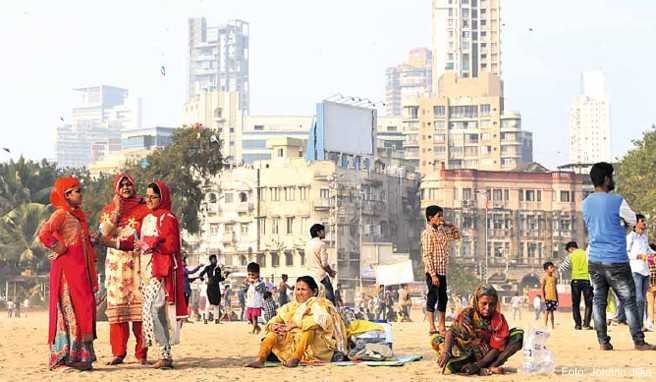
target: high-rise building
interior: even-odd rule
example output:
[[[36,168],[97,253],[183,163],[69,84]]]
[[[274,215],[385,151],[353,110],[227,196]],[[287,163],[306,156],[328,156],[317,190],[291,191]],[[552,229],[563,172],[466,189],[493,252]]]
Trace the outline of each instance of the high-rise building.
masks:
[[[569,153],[571,163],[592,163],[610,160],[610,108],[605,77],[602,71],[584,72],[581,77],[581,95],[575,97],[570,107],[569,116]]]
[[[406,159],[413,160],[421,175],[428,175],[438,170],[442,164],[448,169],[512,170],[532,160],[532,135],[521,130],[521,117],[519,113],[505,112],[504,107],[503,86],[499,77],[488,72],[481,72],[478,78],[460,78],[453,72],[447,72],[440,78],[438,95],[431,97],[422,97],[405,104],[403,119],[405,139],[404,148]]]
[[[385,111],[388,116],[401,116],[403,100],[413,97],[430,94],[432,83],[432,55],[430,50],[425,48],[415,48],[410,51],[407,63],[392,67],[389,67],[386,71],[386,80]]]
[[[461,78],[478,77],[481,72],[490,72],[501,77],[500,0],[433,0],[432,7],[433,71],[432,75],[433,85],[433,92],[437,92],[439,79],[446,71],[455,71]]]
[[[231,20],[227,24],[214,27],[208,27],[205,18],[189,18],[189,44],[188,85],[187,96],[191,97],[205,91],[238,92],[240,101],[240,110],[248,114],[250,101],[249,90],[249,23],[239,20]]]
[[[57,165],[61,168],[70,167],[78,168],[87,166],[113,152],[120,150],[121,132],[122,128],[141,128],[141,105],[139,99],[129,98],[127,89],[104,85],[73,89],[80,94],[80,104],[72,110],[72,118],[71,123],[58,127],[55,143],[55,148]]]

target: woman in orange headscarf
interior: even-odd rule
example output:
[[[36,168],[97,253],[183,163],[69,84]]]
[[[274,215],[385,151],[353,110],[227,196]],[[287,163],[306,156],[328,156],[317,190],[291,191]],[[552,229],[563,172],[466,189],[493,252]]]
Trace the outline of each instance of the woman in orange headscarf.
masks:
[[[178,343],[182,322],[187,316],[187,307],[184,294],[184,267],[181,256],[180,235],[177,218],[171,211],[171,199],[169,190],[165,183],[161,181],[149,184],[146,193],[146,204],[150,212],[142,221],[140,239],[134,245],[141,250],[142,255],[141,264],[141,287],[144,298],[143,313],[143,330],[146,346],[159,345],[160,360],[152,367],[166,369],[173,367],[171,346]]]
[[[60,366],[67,366],[82,370],[92,370],[92,364],[96,359],[92,342],[96,338],[95,321],[95,310],[96,306],[94,294],[98,287],[95,265],[95,254],[92,245],[85,213],[81,210],[82,192],[80,183],[75,177],[62,177],[57,179],[50,196],[50,202],[56,210],[42,227],[39,233],[39,239],[52,253],[48,256],[51,261],[49,300],[49,336],[50,352],[49,367],[53,369]]]

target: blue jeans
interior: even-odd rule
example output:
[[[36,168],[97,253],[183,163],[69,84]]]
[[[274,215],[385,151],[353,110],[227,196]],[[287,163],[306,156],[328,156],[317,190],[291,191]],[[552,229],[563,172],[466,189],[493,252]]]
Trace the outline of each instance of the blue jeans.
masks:
[[[607,330],[606,311],[609,288],[612,288],[619,301],[623,303],[631,335],[635,345],[644,343],[644,334],[642,331],[636,300],[636,289],[629,263],[607,263],[589,262],[589,272],[594,295],[593,300],[593,314],[598,340],[601,345],[610,343],[610,338],[607,334]]]
[[[636,300],[639,319],[641,329],[644,325],[644,319],[646,311],[647,306],[646,301],[646,295],[649,288],[650,280],[650,276],[645,276],[641,274],[633,272],[633,278],[636,290]]]

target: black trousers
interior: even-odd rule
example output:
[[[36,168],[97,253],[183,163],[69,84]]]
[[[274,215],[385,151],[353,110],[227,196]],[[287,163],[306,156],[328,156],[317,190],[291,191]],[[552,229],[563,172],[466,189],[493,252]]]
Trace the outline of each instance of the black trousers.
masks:
[[[330,300],[336,307],[336,301],[333,287],[329,276],[325,276],[321,281],[321,283],[325,288],[325,294],[327,299]]]
[[[426,312],[434,312],[436,303],[437,303],[437,310],[440,312],[446,312],[447,303],[448,299],[447,290],[447,280],[446,275],[438,275],[439,283],[438,287],[432,284],[432,279],[430,274],[426,273],[426,282],[428,290],[426,304]]]
[[[588,327],[590,324],[592,315],[593,297],[593,288],[588,280],[571,280],[572,308],[573,317],[576,326],[581,326],[582,322],[580,310],[581,295],[583,295],[585,307],[583,325]]]

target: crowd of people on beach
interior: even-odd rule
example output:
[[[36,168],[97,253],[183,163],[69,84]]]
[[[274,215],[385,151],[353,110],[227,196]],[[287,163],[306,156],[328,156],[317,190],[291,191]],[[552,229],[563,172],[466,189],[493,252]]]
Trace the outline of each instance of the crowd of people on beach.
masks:
[[[106,307],[112,356],[109,365],[122,365],[128,353],[127,343],[131,333],[136,340],[134,355],[141,364],[161,369],[173,368],[172,346],[179,343],[181,329],[193,316],[206,324],[238,319],[248,321],[253,334],[262,336],[255,360],[246,366],[262,368],[268,360],[276,360],[288,367],[343,358],[348,353],[350,325],[369,327],[377,322],[409,321],[413,304],[409,285],[379,286],[375,294],[358,293],[352,306],[345,306],[340,288],[332,287],[336,272],[329,264],[324,225],[314,224],[305,250],[308,257],[306,273],[292,281],[284,274],[280,281],[261,277],[259,264],[252,262],[247,265],[245,278],[235,278],[222,270],[215,255],[209,257],[209,263],[189,268],[182,254],[179,223],[171,208],[171,192],[164,182],[156,181],[147,185],[145,196],[136,195],[137,182],[127,174],[118,174],[114,181],[115,197],[103,208],[97,232],[92,232],[83,209],[82,184],[73,177],[61,177],[56,180],[49,199],[55,211],[41,227],[38,238],[50,251],[49,322],[50,369],[66,367],[90,371],[96,358],[93,342],[96,338],[96,293],[99,289],[94,246],[106,246],[105,271]],[[616,321],[628,323],[636,350],[655,350],[644,338],[647,295],[653,295],[655,277],[654,251],[648,244],[645,216],[633,212],[621,196],[609,193],[614,189],[613,168],[607,162],[593,165],[590,176],[596,190],[583,202],[583,214],[588,234],[587,248],[583,249],[575,242],[566,243],[567,257],[558,265],[546,261],[538,295],[533,299],[537,319],[543,314],[544,325],[555,329],[554,314],[559,305],[557,274],[570,270],[574,326],[576,330],[595,330],[601,350],[613,350],[607,331],[607,310],[618,301]],[[427,332],[441,372],[484,375],[504,373],[503,364],[522,348],[524,332],[519,328],[511,328],[501,310],[501,299],[493,285],[479,285],[469,299],[458,297],[448,305],[448,274],[450,242],[461,239],[458,228],[446,222],[443,209],[433,205],[425,209],[426,226],[420,236],[426,291],[423,309],[428,326]],[[527,298],[518,293],[509,300],[514,320],[519,316]],[[158,361],[151,364],[148,355],[153,347]],[[237,296],[239,313],[232,310],[233,295]],[[582,300],[586,304],[583,317],[578,309]],[[196,280],[199,286],[195,295],[191,286]],[[625,227],[634,227],[627,238]]]

